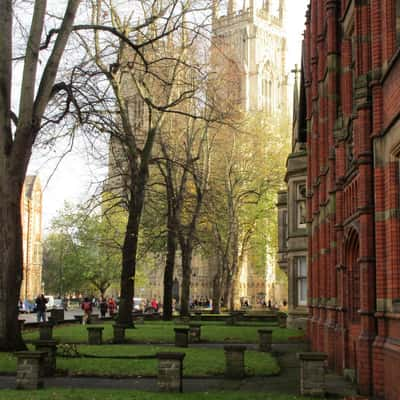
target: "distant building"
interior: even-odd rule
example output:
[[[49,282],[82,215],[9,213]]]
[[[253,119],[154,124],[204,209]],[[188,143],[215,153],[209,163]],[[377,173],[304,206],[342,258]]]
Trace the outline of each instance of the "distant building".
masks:
[[[42,190],[39,178],[38,176],[27,176],[25,180],[21,202],[22,235],[23,245],[23,276],[20,293],[21,301],[26,299],[33,300],[42,290]]]

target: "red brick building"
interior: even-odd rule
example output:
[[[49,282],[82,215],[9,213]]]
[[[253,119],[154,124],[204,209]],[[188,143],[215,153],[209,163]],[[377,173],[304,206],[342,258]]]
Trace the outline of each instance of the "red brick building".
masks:
[[[311,0],[306,24],[304,54],[304,69],[307,111],[307,147],[308,161],[307,194],[309,307],[310,315],[308,328],[314,350],[328,352],[330,367],[355,378],[362,394],[374,394],[378,399],[400,400],[400,102],[400,0]]]

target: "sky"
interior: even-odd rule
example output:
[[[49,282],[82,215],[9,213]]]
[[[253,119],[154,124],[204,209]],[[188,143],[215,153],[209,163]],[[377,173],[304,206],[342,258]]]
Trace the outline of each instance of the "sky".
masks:
[[[56,215],[58,210],[62,209],[65,201],[76,203],[82,202],[86,200],[94,189],[93,182],[104,176],[106,170],[104,166],[96,164],[81,156],[83,143],[77,143],[76,148],[66,154],[64,150],[69,148],[70,142],[60,143],[57,150],[45,157],[41,154],[34,153],[28,170],[28,174],[38,174],[42,183],[43,189],[43,224],[45,232],[50,227],[51,219]],[[288,47],[287,64],[287,71],[293,70],[295,63],[299,64],[301,55],[301,43],[305,17],[306,7],[310,0],[286,0],[287,14],[287,43]]]

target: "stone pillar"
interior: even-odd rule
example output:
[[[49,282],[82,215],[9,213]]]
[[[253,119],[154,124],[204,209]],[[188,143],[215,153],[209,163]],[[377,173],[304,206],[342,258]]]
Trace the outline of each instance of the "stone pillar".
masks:
[[[277,318],[278,326],[281,328],[286,328],[287,326],[287,314],[285,313],[279,313],[277,314]]]
[[[90,324],[98,324],[102,323],[102,322],[99,317],[99,314],[90,314],[88,322]]]
[[[92,345],[101,345],[102,343],[102,333],[104,329],[104,327],[87,327],[88,335],[88,343]]]
[[[226,361],[225,376],[228,378],[236,379],[240,379],[245,376],[244,353],[246,349],[246,346],[236,345],[225,345],[224,348]]]
[[[324,397],[326,389],[325,384],[325,377],[327,354],[314,352],[309,352],[305,353],[298,353],[297,356],[300,361],[300,391],[302,396],[309,396]]]
[[[17,362],[16,389],[20,389],[29,390],[42,388],[44,384],[43,377],[43,362],[46,352],[21,351],[22,352],[16,352]]]
[[[194,314],[194,318],[192,319],[199,321],[201,321],[201,317],[202,315],[201,311],[195,311]]]
[[[75,320],[79,322],[78,323],[82,324],[83,320],[83,315],[74,315]]]
[[[162,353],[158,353],[157,357],[159,361],[158,370],[158,386],[161,392],[182,392],[183,361],[186,353],[170,353],[164,352]]]
[[[200,342],[201,332],[201,324],[197,323],[190,323],[189,326],[189,337],[190,343],[196,343]]]
[[[144,317],[142,316],[136,316],[134,320],[135,324],[142,325],[144,324]]]
[[[125,332],[126,326],[124,325],[118,324],[114,324],[113,327],[113,343],[117,344],[121,344],[125,342]]]
[[[174,328],[175,334],[175,346],[180,347],[188,347],[188,338],[189,328]]]
[[[264,352],[270,352],[272,348],[272,335],[273,331],[270,329],[260,329],[258,330],[259,336],[259,351]]]
[[[53,309],[49,311],[52,318],[56,323],[64,321],[64,309]]]
[[[41,323],[39,326],[39,336],[40,340],[51,340],[53,337],[53,324],[49,322],[45,323]]]
[[[18,320],[20,331],[21,332],[23,332],[24,328],[25,320]]]
[[[34,342],[35,347],[36,351],[46,353],[43,361],[43,368],[44,376],[54,376],[56,368],[57,340],[39,340]]]

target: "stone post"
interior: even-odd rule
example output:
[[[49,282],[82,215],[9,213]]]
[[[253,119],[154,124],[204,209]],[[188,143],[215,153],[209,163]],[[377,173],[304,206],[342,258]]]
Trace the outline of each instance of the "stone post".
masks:
[[[270,352],[272,348],[272,335],[273,331],[270,329],[260,329],[258,330],[259,336],[259,351],[264,352]]]
[[[41,323],[39,326],[39,336],[40,340],[49,340],[53,339],[53,324],[49,322],[45,323]]]
[[[302,396],[308,396],[323,397],[326,391],[325,382],[325,378],[327,354],[315,352],[307,352],[305,353],[298,353],[297,356],[300,361],[300,391]]]
[[[287,326],[287,314],[285,313],[278,313],[277,316],[278,326],[281,328],[286,328]]]
[[[25,320],[18,320],[20,331],[21,332],[23,332],[24,328]]]
[[[35,347],[36,351],[46,353],[43,362],[43,368],[44,376],[54,376],[56,369],[56,362],[57,344],[57,340],[39,340],[34,342]]]
[[[228,378],[237,379],[242,379],[245,375],[244,354],[247,346],[235,345],[225,345],[224,348],[226,361],[225,376]]]
[[[44,384],[43,377],[43,362],[46,352],[21,351],[16,353],[17,361],[16,389],[20,389],[29,390],[42,388]]]
[[[113,343],[118,344],[123,344],[125,341],[125,332],[126,326],[124,325],[118,324],[114,324],[113,327]]]
[[[180,347],[188,347],[188,336],[189,328],[174,328],[175,334],[175,346]]]
[[[157,357],[159,361],[158,370],[158,386],[161,392],[182,392],[183,361],[185,353],[166,353],[158,353]]]
[[[102,333],[104,329],[104,327],[87,327],[88,335],[88,343],[92,345],[101,345],[102,343]]]
[[[50,314],[52,318],[56,323],[64,321],[64,309],[51,309],[50,312]]]
[[[90,324],[97,324],[102,323],[102,322],[99,317],[99,314],[90,314],[88,322]]]
[[[198,343],[200,342],[201,332],[201,324],[197,323],[190,323],[189,326],[189,339],[190,343]]]

